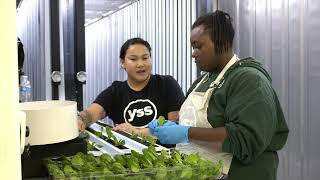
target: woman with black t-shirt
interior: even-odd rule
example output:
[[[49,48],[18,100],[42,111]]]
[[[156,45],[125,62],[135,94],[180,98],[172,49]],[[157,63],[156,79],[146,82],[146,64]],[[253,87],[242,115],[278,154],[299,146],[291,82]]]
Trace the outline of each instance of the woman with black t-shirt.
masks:
[[[122,68],[126,70],[128,77],[126,81],[115,81],[108,88],[101,92],[92,104],[85,110],[79,113],[79,121],[78,119],[79,129],[82,131],[91,124],[107,116],[111,118],[116,126],[113,130],[120,130],[145,135],[151,135],[147,126],[150,121],[159,117],[159,116],[163,116],[167,119],[172,120],[178,119],[178,112],[184,100],[184,95],[178,83],[172,76],[154,75],[151,74],[152,65],[151,62],[151,48],[149,43],[140,38],[133,38],[126,41],[122,46],[120,52],[120,61]]]

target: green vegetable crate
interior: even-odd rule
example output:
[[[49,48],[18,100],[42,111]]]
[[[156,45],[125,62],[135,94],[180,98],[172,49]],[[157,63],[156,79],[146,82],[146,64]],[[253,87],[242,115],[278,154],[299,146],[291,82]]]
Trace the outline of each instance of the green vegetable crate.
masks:
[[[168,149],[159,145],[150,137],[137,137],[134,133],[130,135],[112,131],[111,128],[99,123],[96,123],[90,126],[90,130],[86,134],[88,142],[91,147],[88,154],[78,153],[73,156],[63,156],[56,158],[48,158],[44,160],[50,177],[55,180],[66,179],[75,180],[90,179],[95,180],[112,179],[110,180],[131,179],[143,180],[146,179],[191,179],[216,179],[224,180],[227,178],[222,174],[223,162],[214,163],[211,161],[202,159],[198,153],[185,154],[175,149]]]
[[[175,150],[171,150],[170,155],[164,150],[159,153],[156,152],[154,147],[150,146],[141,153],[132,150],[131,154],[127,154],[111,156],[107,154],[104,154],[100,156],[94,156],[91,154],[78,153],[73,156],[64,156],[54,159],[46,159],[45,161],[50,177],[55,180],[69,179],[74,180],[90,179],[95,180],[118,180],[127,179],[131,180],[172,179],[188,179],[192,180],[197,179],[201,180],[204,179],[214,179],[225,180],[228,178],[221,173],[223,167],[221,162],[215,164],[215,163],[200,158],[199,154],[193,154],[187,155]]]

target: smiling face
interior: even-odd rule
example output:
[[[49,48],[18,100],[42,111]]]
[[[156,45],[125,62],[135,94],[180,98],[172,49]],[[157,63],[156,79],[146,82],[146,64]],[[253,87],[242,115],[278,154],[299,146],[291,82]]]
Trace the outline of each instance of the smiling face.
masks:
[[[148,80],[150,76],[152,67],[151,62],[151,58],[150,53],[147,47],[142,44],[132,44],[134,45],[130,45],[126,51],[124,59],[121,59],[121,63],[123,68],[127,71],[128,77],[128,81],[131,81],[138,84],[144,82]]]
[[[193,51],[192,56],[195,60],[195,62],[200,69],[200,70],[210,72],[216,69],[219,63],[219,59],[217,55],[215,53],[215,46],[211,39],[209,32],[205,30],[204,26],[200,25],[192,29],[191,34],[191,44],[193,48]]]

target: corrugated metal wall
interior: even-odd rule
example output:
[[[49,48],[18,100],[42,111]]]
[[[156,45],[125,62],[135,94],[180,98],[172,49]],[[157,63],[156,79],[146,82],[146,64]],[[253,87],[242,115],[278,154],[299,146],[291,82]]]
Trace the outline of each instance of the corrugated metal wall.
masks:
[[[273,84],[279,96],[291,131],[287,145],[280,153],[279,180],[285,180],[318,179],[319,175],[320,159],[318,155],[320,151],[319,130],[320,124],[319,117],[320,97],[318,93],[320,89],[320,63],[318,59],[320,55],[320,22],[318,18],[320,14],[320,1],[314,0],[219,0],[219,8],[230,13],[234,20],[236,31],[234,46],[236,52],[240,57],[253,56],[260,60],[271,74],[273,79]],[[121,45],[128,38],[139,36],[149,41],[152,47],[153,69],[154,73],[174,75],[185,92],[196,77],[196,68],[190,57],[191,49],[189,41],[190,27],[195,18],[195,0],[141,0],[125,8],[86,27],[86,62],[88,77],[87,83],[84,87],[84,103],[85,107],[91,103],[99,92],[111,84],[115,80],[126,80],[126,72],[120,68],[118,55]],[[17,27],[18,35],[24,44],[26,54],[24,71],[30,76],[33,87],[34,100],[45,99],[51,87],[50,78],[47,72],[50,72],[47,49],[48,45],[48,13],[47,1],[33,0],[24,0],[17,14]]]
[[[196,15],[195,10],[195,0],[140,0],[86,27],[86,69],[88,76],[87,82],[84,88],[84,107],[88,106],[102,90],[109,86],[115,80],[126,80],[126,72],[120,68],[119,59],[119,53],[121,45],[128,39],[134,37],[141,37],[150,43],[152,50],[153,73],[160,74],[166,74],[173,75],[178,81],[185,93],[190,86],[192,82],[196,77],[196,67],[191,58],[190,35],[190,31],[192,23],[195,19]]]
[[[279,153],[280,157],[280,163],[278,173],[278,180],[300,180],[304,179],[313,180],[319,179],[320,175],[320,159],[319,155],[320,149],[319,133],[320,121],[319,122],[320,113],[319,109],[320,105],[320,63],[319,59],[320,53],[320,23],[319,19],[320,13],[320,1],[316,0],[232,0],[225,1],[218,1],[220,9],[227,11],[233,17],[236,30],[236,35],[234,45],[235,50],[241,57],[250,56],[254,56],[260,60],[271,74],[273,79],[273,85],[277,92],[285,113],[290,130],[289,138],[285,148]]]
[[[49,21],[48,10],[48,1],[38,0],[23,0],[21,5],[17,13],[17,35],[21,40],[24,46],[25,55],[24,66],[23,70],[29,78],[32,85],[32,92],[33,100],[41,100],[50,99],[51,93],[50,70],[50,52],[48,52],[49,40],[49,34],[50,34],[48,26]]]

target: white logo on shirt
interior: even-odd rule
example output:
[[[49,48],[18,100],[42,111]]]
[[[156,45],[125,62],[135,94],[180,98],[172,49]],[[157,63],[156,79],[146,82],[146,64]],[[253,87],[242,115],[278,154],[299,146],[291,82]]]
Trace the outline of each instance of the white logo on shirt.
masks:
[[[138,99],[138,100],[130,102],[126,107],[124,110],[123,117],[125,121],[130,123],[131,122],[135,119],[139,119],[145,117],[149,119],[150,120],[155,119],[157,116],[157,111],[156,107],[153,102],[152,102],[148,99]],[[134,108],[137,107],[139,108]],[[147,117],[150,116],[152,117]],[[147,126],[146,124],[145,126]]]

